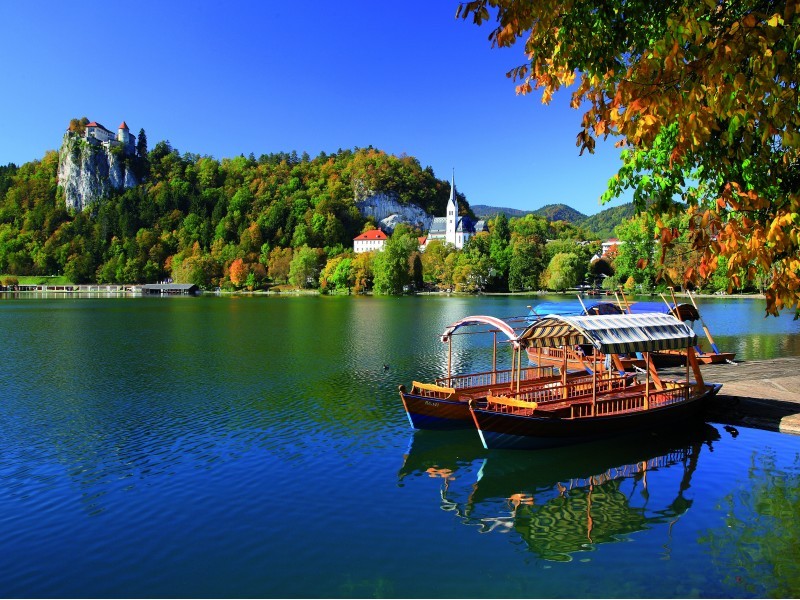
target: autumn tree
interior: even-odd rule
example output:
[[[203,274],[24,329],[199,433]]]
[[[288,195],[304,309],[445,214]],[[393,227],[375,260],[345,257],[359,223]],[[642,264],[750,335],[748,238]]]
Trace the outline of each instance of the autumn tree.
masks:
[[[268,262],[267,273],[272,280],[277,283],[286,283],[288,280],[290,267],[293,256],[292,248],[275,248],[270,252]]]
[[[476,0],[461,3],[455,15],[479,24],[496,21],[488,37],[494,47],[511,47],[523,41],[526,60],[508,72],[520,95],[540,90],[545,105],[561,87],[572,87],[571,105],[584,111],[576,139],[581,151],[593,152],[597,138],[615,137],[624,149],[620,170],[610,181],[605,200],[632,188],[635,204],[656,214],[678,198],[688,213],[691,245],[703,254],[697,269],[663,274],[675,279],[695,280],[708,276],[724,255],[734,288],[741,284],[739,272],[748,280],[756,279],[759,266],[770,275],[766,309],[774,315],[784,306],[800,308],[800,59],[795,43],[800,35],[798,5],[790,0],[750,0],[731,2],[677,0],[673,2],[545,0]],[[659,236],[665,249],[681,233],[659,222]]]
[[[240,258],[236,258],[231,264],[229,270],[229,277],[234,286],[239,287],[243,286],[250,272],[248,265]]]

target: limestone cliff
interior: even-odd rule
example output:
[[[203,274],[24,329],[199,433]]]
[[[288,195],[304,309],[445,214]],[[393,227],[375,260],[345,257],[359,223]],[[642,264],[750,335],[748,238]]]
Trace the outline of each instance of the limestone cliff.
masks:
[[[402,222],[420,228],[423,232],[427,232],[433,219],[421,208],[413,204],[404,205],[399,203],[393,196],[381,193],[365,194],[363,199],[356,201],[356,206],[364,217],[372,217],[381,224],[384,230],[392,232],[397,223]]]
[[[127,164],[122,153],[89,142],[77,135],[67,132],[64,137],[59,153],[58,184],[63,190],[67,208],[80,211],[100,199],[106,197],[114,190],[133,187],[139,183]]]

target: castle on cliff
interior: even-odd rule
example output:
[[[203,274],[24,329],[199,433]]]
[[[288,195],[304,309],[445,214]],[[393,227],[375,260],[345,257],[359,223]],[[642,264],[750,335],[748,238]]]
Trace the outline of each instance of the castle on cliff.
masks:
[[[131,155],[135,154],[136,136],[130,133],[128,127],[124,120],[120,125],[116,135],[98,122],[93,121],[85,125],[84,139],[88,142],[95,145],[100,145],[106,148],[117,146],[122,146],[125,153]]]

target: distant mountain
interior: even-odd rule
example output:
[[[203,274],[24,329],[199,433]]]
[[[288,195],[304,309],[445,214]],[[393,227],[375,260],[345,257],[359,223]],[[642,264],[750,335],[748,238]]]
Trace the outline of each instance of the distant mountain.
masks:
[[[622,205],[609,208],[589,217],[565,204],[550,204],[535,210],[524,210],[502,207],[496,207],[485,205],[470,205],[477,218],[482,219],[489,219],[503,212],[509,219],[513,217],[523,217],[527,214],[535,214],[543,217],[550,221],[563,220],[582,226],[602,239],[614,238],[614,228],[623,221],[635,215],[635,210],[632,203]]]
[[[580,224],[586,229],[594,233],[600,238],[605,240],[615,236],[614,229],[620,223],[634,216],[636,213],[633,203],[627,203],[622,205],[609,208],[587,218]]]
[[[545,217],[549,221],[565,221],[576,224],[583,222],[588,216],[564,204],[548,204],[534,211],[534,214]]]
[[[470,207],[475,215],[479,219],[490,219],[500,213],[504,213],[507,218],[518,217],[522,217],[527,214],[534,213],[534,211],[519,210],[517,209],[476,204],[475,206],[471,204]]]

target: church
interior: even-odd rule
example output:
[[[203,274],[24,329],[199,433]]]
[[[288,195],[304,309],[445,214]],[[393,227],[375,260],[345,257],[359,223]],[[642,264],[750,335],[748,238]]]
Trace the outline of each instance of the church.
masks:
[[[459,213],[454,174],[451,185],[451,191],[446,210],[446,216],[434,218],[429,229],[425,242],[425,246],[433,240],[439,240],[450,244],[461,250],[472,236],[480,232],[489,231],[484,220],[479,220],[475,224],[469,216],[460,217]]]

